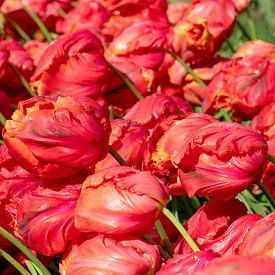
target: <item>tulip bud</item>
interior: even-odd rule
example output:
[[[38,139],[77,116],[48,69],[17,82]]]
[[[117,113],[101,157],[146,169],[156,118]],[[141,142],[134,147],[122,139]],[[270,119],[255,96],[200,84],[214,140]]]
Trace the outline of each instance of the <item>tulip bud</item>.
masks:
[[[12,157],[25,169],[37,176],[45,178],[61,178],[73,174],[82,169],[94,164],[105,157],[107,153],[110,128],[109,122],[103,110],[92,100],[88,98],[56,97],[57,98],[43,97],[36,97],[34,98],[20,102],[18,108],[14,113],[11,120],[7,121],[5,128],[3,132],[3,137]]]
[[[123,234],[133,232],[140,234],[148,233],[152,228],[162,209],[169,200],[169,196],[167,190],[160,180],[147,172],[143,172],[127,167],[113,167],[101,171],[89,177],[84,181],[80,197],[78,200],[75,212],[75,224],[78,230],[85,232],[96,232],[108,234]]]
[[[88,239],[81,243],[79,242],[73,245],[65,255],[60,265],[60,273],[64,275],[70,275],[77,274],[81,275],[88,274],[100,274],[104,275],[111,274],[121,275],[128,274],[144,274],[153,275],[160,263],[160,256],[157,247],[149,244],[141,240],[125,236],[121,238],[112,239],[103,235],[98,235]]]
[[[103,56],[103,48],[99,40],[90,32],[84,30],[62,36],[54,41],[47,49],[40,59],[35,72],[31,79],[31,85],[36,90],[39,95],[87,96],[96,99],[103,92],[106,80],[108,76],[108,66]]]

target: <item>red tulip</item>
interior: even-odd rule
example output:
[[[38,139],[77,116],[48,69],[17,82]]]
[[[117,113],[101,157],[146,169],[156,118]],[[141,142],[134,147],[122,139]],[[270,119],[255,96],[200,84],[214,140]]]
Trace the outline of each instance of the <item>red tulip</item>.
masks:
[[[109,144],[120,154],[130,167],[136,168],[140,168],[144,156],[144,152],[147,146],[147,142],[146,141],[149,134],[148,130],[144,126],[139,124],[134,121],[122,119],[116,119],[111,121],[111,125],[112,131],[110,136],[110,140]],[[110,167],[119,166],[119,164],[114,158],[111,154],[108,154],[105,159],[97,163],[96,168],[98,170],[102,170]]]
[[[83,184],[81,194],[78,200],[75,212],[75,224],[78,230],[85,232],[96,232],[108,234],[123,234],[133,232],[139,234],[149,233],[160,213],[161,209],[165,206],[169,199],[167,190],[160,180],[147,172],[143,172],[127,167],[115,167],[103,170],[87,178]]]
[[[150,137],[144,161],[144,168],[161,177],[166,179],[169,189],[170,194],[176,195],[183,194],[184,191],[181,185],[177,180],[178,168],[181,162],[183,155],[190,151],[188,148],[188,143],[196,131],[198,131],[201,127],[217,120],[209,115],[192,113],[188,113],[184,115],[171,115],[158,124],[154,129]],[[189,162],[193,159],[189,157]]]
[[[164,57],[165,53],[165,49],[167,42],[166,35],[169,29],[149,21],[143,21],[145,22],[135,23],[124,29],[118,36],[114,38],[108,49],[107,55],[116,55],[122,57],[126,57],[141,67],[149,69],[156,69],[161,63]]]
[[[75,238],[79,235],[74,226],[74,210],[77,199],[80,194],[81,184],[65,185],[59,182],[55,182],[46,187],[40,187],[33,191],[26,194],[18,204],[17,215],[17,220],[19,229],[19,233],[30,248],[40,254],[51,256],[64,251],[68,240],[71,240]]]
[[[175,25],[178,22],[184,17],[184,13],[185,13],[190,4],[191,3],[179,2],[168,2],[168,6],[167,13],[168,18],[171,25]]]
[[[209,31],[213,37],[214,41],[215,50],[219,49],[224,40],[230,35],[232,31],[234,26],[235,18],[237,14],[233,1],[229,0],[193,0],[184,15],[184,19],[193,22],[199,18],[206,21],[208,26]]]
[[[110,129],[109,121],[106,117],[102,109],[92,100],[88,98],[56,97],[57,98],[43,97],[37,97],[20,102],[18,108],[14,113],[12,117],[13,120],[8,120],[3,133],[3,137],[12,157],[25,169],[37,176],[45,178],[61,178],[65,176],[73,174],[82,169],[94,164],[106,156]]]
[[[153,22],[158,25],[169,25],[166,13],[167,7],[167,0],[146,0],[142,1],[136,0],[131,1],[131,0],[118,1],[106,0],[99,0],[109,11],[111,16],[108,22],[104,25],[103,34],[105,35],[107,42],[110,42],[122,32],[126,28],[130,25],[138,22],[149,21]]]
[[[168,275],[189,274],[194,274],[195,271],[197,271],[206,266],[215,258],[220,256],[218,254],[211,251],[198,251],[200,252],[193,253],[189,255],[185,255],[175,254],[172,259],[168,259],[168,260],[165,265],[161,267],[161,269],[155,274],[158,275],[163,275],[170,274]]]
[[[200,247],[204,250],[212,250],[218,253],[223,252],[221,248],[228,248],[232,245],[233,241],[231,243],[230,240],[225,238],[229,234],[225,232],[232,232],[232,230],[227,231],[232,224],[247,213],[247,210],[244,204],[239,201],[235,199],[226,202],[222,201],[211,200],[205,204],[201,207],[197,211],[188,221],[186,225],[186,228],[189,234]],[[192,253],[190,248],[182,237],[180,237],[174,249],[176,253],[183,254],[188,254]],[[253,221],[258,218],[262,217],[257,215],[249,219],[245,218],[245,222],[250,221],[249,225],[253,225]],[[240,233],[239,231],[236,235],[233,231],[232,236],[232,241],[234,236],[237,239]],[[240,225],[240,222],[237,222],[233,227],[233,229]],[[224,239],[224,242],[218,242],[219,238]],[[243,226],[240,231],[245,231]],[[215,244],[218,246],[215,251]]]
[[[158,93],[156,93],[143,99],[138,102],[130,109],[123,118],[133,120],[145,126],[149,129],[153,128],[155,125],[168,116],[172,114],[176,114],[180,111],[187,112],[192,112],[191,108],[186,102],[179,98]]]
[[[275,79],[274,81],[275,65],[269,59],[255,56],[241,58],[236,58],[224,64],[224,66],[219,74],[214,77],[207,88],[205,100],[203,108],[204,112],[211,113],[222,108],[227,108],[228,111],[233,111],[234,118],[238,120],[243,119],[250,119],[255,115],[274,98]]]
[[[29,54],[28,54],[20,43],[16,41],[2,40],[0,43],[0,81],[1,89],[8,91],[10,96],[17,94],[19,89],[21,93],[24,88],[19,78],[11,68],[9,63],[13,64],[20,73],[25,77],[28,82],[34,70],[34,66],[33,61]]]
[[[274,60],[275,58],[275,45],[271,43],[257,39],[257,40],[248,41],[243,44],[235,53],[233,56],[235,58],[241,57],[243,58],[252,56],[256,56],[265,58],[269,58],[270,60]]]
[[[239,255],[252,255],[263,256],[263,255],[271,257],[275,257],[275,211],[267,216],[257,221],[252,228],[246,235],[243,240],[241,244],[240,251]]]
[[[270,275],[275,273],[275,259],[267,257],[239,256],[233,255],[235,256],[217,258],[210,262],[207,266],[195,273],[195,275],[221,275],[219,274],[228,275],[256,275],[254,274],[261,275]]]
[[[179,169],[180,167],[179,175],[182,186],[190,198],[197,194],[204,196],[211,196],[222,200],[226,200],[232,198],[237,194],[259,180],[262,172],[262,168],[267,156],[267,145],[263,137],[258,134],[249,127],[235,123],[221,122],[211,123],[199,129],[182,147],[181,155],[175,155],[180,161]]]
[[[47,48],[48,48],[49,44],[46,42],[41,42],[37,40],[32,40],[23,45],[26,52],[30,55],[33,60],[34,64],[37,66],[38,63],[41,57]]]
[[[268,139],[275,135],[275,99],[274,101],[268,104],[255,116],[254,117],[251,123],[251,127],[253,128]]]
[[[82,96],[88,96],[95,99],[103,92],[106,81],[108,77],[108,67],[103,55],[103,48],[99,40],[90,32],[85,30],[72,33],[62,36],[57,39],[50,45],[42,56],[38,64],[35,72],[31,80],[32,87],[36,90],[39,95],[59,95]]]
[[[213,38],[208,28],[207,21],[202,19],[198,19],[191,21],[187,20],[184,18],[176,24],[173,29],[174,33],[173,38],[173,46],[176,52],[179,52],[180,56],[187,62],[192,63],[197,63],[211,56],[214,50],[214,43]]]
[[[114,66],[127,76],[133,83],[139,92],[144,96],[150,94],[150,92],[155,90],[156,74],[154,70],[143,68],[136,64],[128,58],[122,58],[117,56],[111,55],[113,56],[106,56],[108,62]],[[109,104],[121,109],[125,110],[132,107],[138,100],[125,84],[115,73],[111,73],[110,79],[107,84],[106,91],[104,94],[104,98]]]
[[[149,244],[141,240],[125,236],[123,238],[115,239],[101,235],[97,235],[86,240],[81,243],[79,242],[75,244],[67,251],[60,265],[60,273],[65,275],[77,274],[81,275],[96,274],[100,274],[104,275],[110,274],[114,275],[135,274],[144,274],[153,275],[155,271],[158,267],[160,262],[160,256],[157,247]]]
[[[64,20],[59,20],[56,25],[56,29],[58,33],[69,33],[83,29],[87,29],[92,32],[96,34],[100,34],[104,24],[108,21],[109,17],[109,13],[106,8],[105,8],[97,1],[88,1],[84,2],[80,2],[78,6],[68,12]]]

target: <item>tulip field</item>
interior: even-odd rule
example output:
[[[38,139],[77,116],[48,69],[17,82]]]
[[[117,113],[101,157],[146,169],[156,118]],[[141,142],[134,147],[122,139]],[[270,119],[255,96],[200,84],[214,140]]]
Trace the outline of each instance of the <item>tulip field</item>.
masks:
[[[275,275],[275,23],[274,17],[275,2],[271,0],[201,0],[179,1],[153,0],[0,0],[0,258],[0,274],[47,275],[154,275]]]

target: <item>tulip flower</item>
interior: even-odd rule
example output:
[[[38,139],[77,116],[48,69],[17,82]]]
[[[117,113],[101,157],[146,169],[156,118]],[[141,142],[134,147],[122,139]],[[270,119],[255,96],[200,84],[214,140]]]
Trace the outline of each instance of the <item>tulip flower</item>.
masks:
[[[202,268],[208,265],[214,258],[219,257],[219,254],[215,253],[211,251],[198,251],[200,252],[193,253],[189,255],[187,255],[175,254],[172,259],[168,259],[168,261],[161,268],[156,274],[157,275],[164,275],[168,274],[172,275],[185,274],[190,274],[193,272],[198,271]]]
[[[207,248],[203,245],[210,243],[215,243],[218,238],[223,235],[232,223],[239,218],[247,214],[247,210],[244,204],[236,199],[228,201],[223,201],[211,200],[198,209],[196,213],[189,219],[186,225],[186,228],[190,236],[200,245],[202,249]],[[180,237],[175,247],[175,252],[181,254],[188,254],[192,252],[186,242]]]
[[[41,42],[37,40],[32,40],[23,45],[26,51],[31,57],[32,58],[35,65],[36,66],[37,66],[39,61],[41,57],[48,47],[50,45],[46,42]]]
[[[265,106],[253,119],[251,123],[251,127],[258,131],[260,133],[268,139],[275,135],[275,101],[273,101]]]
[[[234,255],[229,257],[224,257],[213,259],[207,266],[195,273],[197,275],[221,275],[219,274],[228,275],[241,275],[245,274],[249,275],[256,274],[258,275],[273,274],[275,273],[275,259],[267,257],[245,256],[238,256]]]
[[[133,120],[145,126],[149,129],[153,128],[157,123],[164,119],[169,115],[176,114],[180,111],[185,112],[192,112],[191,107],[183,100],[177,97],[169,96],[160,93],[156,93],[143,99],[138,102],[130,109],[123,118]]]
[[[217,121],[214,117],[204,114],[188,113],[184,115],[171,115],[159,123],[154,129],[148,141],[149,145],[145,153],[144,166],[145,170],[150,170],[153,174],[166,179],[170,194],[177,195],[183,194],[184,192],[180,182],[176,179],[178,174],[178,166],[180,165],[181,159],[183,154],[187,153],[187,145],[189,140],[200,127]],[[192,162],[192,157],[188,159]]]
[[[86,96],[96,99],[103,92],[106,80],[108,77],[108,67],[103,55],[103,48],[99,40],[91,32],[83,30],[62,36],[55,40],[47,49],[42,56],[32,77],[31,82],[32,87],[36,90],[39,95],[53,95]]]
[[[218,199],[225,200],[232,198],[237,194],[252,184],[260,180],[263,165],[267,157],[267,145],[263,137],[258,134],[254,130],[249,127],[235,123],[222,122],[212,123],[202,127],[182,146],[181,155],[177,154],[175,157],[179,160],[179,175],[182,186],[190,198],[197,194],[204,196],[211,196]]]
[[[179,52],[179,54],[184,61],[191,63],[197,63],[205,59],[210,57],[214,50],[214,43],[213,38],[211,34],[208,29],[207,21],[201,19],[191,21],[183,20],[179,21],[173,28],[174,33],[173,40],[173,46],[176,52]]]
[[[141,164],[143,160],[145,150],[147,146],[147,138],[149,134],[148,130],[144,126],[139,124],[134,121],[122,119],[116,119],[111,122],[111,126],[112,130],[109,143],[122,157],[130,167],[136,168],[140,168]],[[97,163],[96,168],[98,170],[102,170],[110,167],[119,166],[119,164],[114,158],[111,154],[108,154],[105,159]]]
[[[257,221],[252,228],[246,235],[243,240],[241,244],[240,251],[239,255],[251,255],[251,256],[255,255],[259,256],[263,255],[271,257],[275,256],[275,213],[273,212],[267,216]]]
[[[59,182],[55,182],[42,187],[42,186],[24,195],[18,204],[17,213],[18,230],[20,235],[30,248],[40,254],[51,256],[63,252],[66,246],[68,240],[72,240],[79,235],[74,225],[74,210],[76,203],[76,201],[80,194],[81,184],[75,184],[65,185]]]
[[[101,4],[97,1],[88,1],[84,2],[80,2],[78,6],[68,12],[64,20],[59,20],[56,25],[56,29],[58,33],[68,33],[80,30],[81,29],[87,29],[92,32],[96,34],[100,34],[104,24],[108,21],[110,15],[106,8]]]
[[[206,21],[208,26],[208,29],[214,40],[214,51],[219,49],[224,40],[230,35],[233,29],[236,15],[238,15],[232,0],[192,0],[191,4],[187,10],[184,14],[184,19],[192,22],[199,18]]]
[[[10,96],[13,96],[17,94],[19,89],[21,93],[24,88],[20,80],[16,74],[12,69],[9,64],[11,64],[28,80],[29,80],[34,70],[34,66],[33,61],[30,55],[28,54],[20,43],[16,41],[2,40],[0,43],[0,81],[1,89],[8,91]]]
[[[110,45],[109,44],[107,55],[116,55],[122,57],[126,57],[135,63],[142,67],[150,69],[155,69],[159,66],[163,59],[165,54],[165,48],[167,43],[166,34],[168,30],[162,26],[160,26],[149,21],[144,21],[146,22],[135,23],[131,25],[126,28],[116,37],[114,39]]]
[[[184,13],[185,13],[190,4],[191,3],[179,2],[168,2],[168,6],[167,13],[168,19],[171,25],[175,25],[178,22],[184,17]]]
[[[103,235],[97,235],[80,242],[73,244],[64,256],[60,265],[60,273],[68,275],[75,274],[83,275],[86,274],[112,274],[116,275],[133,274],[144,274],[153,275],[160,263],[160,256],[157,247],[149,244],[141,240],[126,236],[114,239]]]
[[[274,98],[274,92],[275,83],[274,78],[275,68],[275,64],[266,58],[253,56],[243,58],[239,57],[225,63],[220,73],[214,77],[207,88],[205,100],[203,107],[203,111],[210,114],[222,108],[227,108],[227,111],[233,111],[233,115],[236,120],[246,119],[250,119],[255,115]]]
[[[163,25],[168,26],[169,24],[166,13],[167,7],[167,0],[151,0],[139,1],[135,0],[133,1],[129,0],[121,1],[99,0],[107,9],[110,12],[111,16],[108,22],[104,24],[103,33],[106,38],[106,42],[110,42],[122,32],[126,28],[131,24],[150,20],[151,21],[158,25]]]
[[[169,199],[167,190],[161,181],[147,172],[143,172],[127,167],[113,167],[101,171],[89,177],[84,181],[80,197],[79,197],[75,211],[75,224],[77,229],[83,232],[97,232],[107,234],[124,234],[128,233],[145,234],[151,230],[160,213],[161,209],[165,206]]]
[[[34,98],[20,102],[18,108],[14,113],[11,120],[7,121],[5,128],[3,132],[3,137],[12,157],[25,169],[37,176],[45,178],[61,178],[75,173],[80,170],[88,167],[103,159],[107,154],[110,129],[109,121],[104,112],[94,101],[88,98],[57,97],[53,98],[47,97],[36,97]]]
[[[273,60],[275,59],[275,45],[262,40],[256,39],[254,40],[245,42],[235,53],[233,56],[233,58],[243,57],[241,58],[255,56],[266,58],[270,58],[268,59]]]

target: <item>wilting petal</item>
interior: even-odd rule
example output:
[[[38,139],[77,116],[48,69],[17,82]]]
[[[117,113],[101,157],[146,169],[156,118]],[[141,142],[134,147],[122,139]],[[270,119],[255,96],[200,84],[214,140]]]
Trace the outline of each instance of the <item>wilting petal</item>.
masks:
[[[110,129],[109,121],[104,112],[94,101],[88,98],[56,97],[57,98],[43,97],[37,97],[20,102],[18,109],[14,113],[11,120],[7,121],[3,135],[6,144],[12,156],[25,169],[41,177],[50,178],[61,178],[74,173],[91,165],[102,159],[106,156]]]
[[[112,274],[116,275],[133,274],[145,274],[152,275],[159,265],[160,261],[159,253],[157,247],[149,244],[143,241],[125,236],[123,238],[115,239],[101,235],[97,235],[80,243],[73,245],[63,258],[60,267],[61,274],[69,275],[74,274],[85,275],[98,273],[103,275]]]
[[[87,178],[84,182],[80,197],[78,200],[75,212],[75,222],[77,229],[83,232],[96,232],[110,234],[123,234],[131,232],[135,232],[142,234],[150,231],[159,215],[162,207],[165,206],[169,199],[167,190],[160,180],[147,172],[143,172],[127,167],[115,167],[103,170]]]

